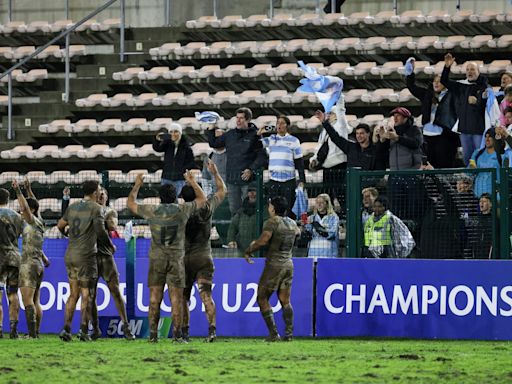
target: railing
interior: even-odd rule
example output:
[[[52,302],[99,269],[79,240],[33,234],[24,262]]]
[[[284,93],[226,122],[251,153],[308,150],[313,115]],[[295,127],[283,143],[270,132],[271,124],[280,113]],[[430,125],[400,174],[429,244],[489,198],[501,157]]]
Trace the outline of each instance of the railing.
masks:
[[[65,58],[65,91],[63,95],[63,101],[69,103],[70,85],[69,77],[70,75],[70,56],[69,58],[70,33],[74,31],[80,26],[115,3],[119,1],[120,5],[120,61],[124,63],[125,57],[125,0],[108,0],[105,4],[97,8],[85,17],[62,32],[45,44],[36,49],[33,53],[18,62],[0,75],[0,80],[8,75],[8,119],[7,140],[14,140],[15,134],[12,124],[12,72],[34,58],[51,45],[65,37],[65,47],[66,51]],[[12,1],[10,0],[8,7],[8,13],[9,21],[12,21]],[[68,0],[65,1],[65,12],[67,18],[69,15],[69,5]]]

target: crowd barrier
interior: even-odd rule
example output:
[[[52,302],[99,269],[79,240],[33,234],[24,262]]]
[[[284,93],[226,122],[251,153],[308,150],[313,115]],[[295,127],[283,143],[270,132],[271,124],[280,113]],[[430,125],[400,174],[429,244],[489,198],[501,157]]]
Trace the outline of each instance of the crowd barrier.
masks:
[[[295,336],[354,337],[363,336],[417,338],[512,340],[512,329],[508,326],[512,315],[512,285],[509,278],[512,274],[512,263],[502,260],[324,259],[294,258],[295,265],[292,298],[295,315]],[[256,300],[257,285],[264,263],[264,259],[255,259],[255,264],[249,265],[244,259],[216,259],[213,295],[217,308],[217,332],[219,336],[240,337],[265,336],[266,331]],[[65,302],[70,292],[63,258],[67,243],[66,239],[48,239],[44,246],[52,250],[50,267],[46,269],[41,291],[41,303],[44,310],[41,333],[57,333],[62,329]],[[139,239],[136,243],[136,256],[133,289],[134,317],[131,325],[138,337],[147,335],[147,316],[149,301],[147,278],[149,240]],[[120,336],[116,309],[104,281],[99,284],[97,302],[105,336]],[[205,336],[207,331],[206,319],[197,289],[193,290],[191,305],[191,336]],[[126,277],[126,245],[123,240],[115,239],[117,249],[116,256],[123,293],[130,292]],[[171,305],[166,296],[161,306],[162,314],[161,326],[165,335],[169,333]],[[283,328],[280,306],[274,294],[271,301],[279,329]],[[6,298],[4,298],[4,329],[8,329]],[[20,331],[26,331],[23,309],[20,313]],[[79,309],[73,321],[73,329],[78,331]]]

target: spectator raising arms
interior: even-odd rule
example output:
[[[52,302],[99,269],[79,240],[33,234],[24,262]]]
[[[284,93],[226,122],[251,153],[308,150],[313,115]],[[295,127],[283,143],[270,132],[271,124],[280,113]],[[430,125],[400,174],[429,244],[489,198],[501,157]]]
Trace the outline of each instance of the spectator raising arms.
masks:
[[[153,141],[153,149],[157,152],[164,152],[164,160],[161,184],[166,185],[172,184],[175,187],[177,195],[179,195],[183,186],[186,184],[183,176],[186,170],[196,169],[197,167],[194,161],[194,156],[189,144],[183,136],[182,127],[179,123],[170,123],[169,133],[165,133],[161,132],[156,135]]]
[[[457,120],[455,98],[440,81],[440,76],[436,75],[433,80],[431,87],[424,87],[416,85],[414,70],[414,59],[409,59],[406,65],[406,73],[408,63],[410,66],[410,72],[406,77],[407,89],[422,103],[421,108],[422,116],[423,134],[426,144],[426,155],[428,160],[434,168],[451,168],[455,167],[455,160],[457,149],[460,145],[460,141],[458,135],[451,131]]]

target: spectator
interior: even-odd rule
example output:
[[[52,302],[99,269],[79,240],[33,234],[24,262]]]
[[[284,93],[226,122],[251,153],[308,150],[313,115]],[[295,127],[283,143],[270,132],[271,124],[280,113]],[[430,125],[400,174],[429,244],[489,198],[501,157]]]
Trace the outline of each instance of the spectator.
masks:
[[[331,141],[346,154],[347,160],[347,168],[357,167],[366,170],[371,170],[386,169],[387,162],[385,158],[387,154],[380,142],[374,143],[371,139],[371,128],[366,124],[360,124],[355,128],[356,142],[348,140],[349,126],[346,119],[344,98],[342,94],[337,104],[337,124],[342,134],[340,134],[334,129],[324,113],[318,109],[314,115],[320,120]]]
[[[212,179],[210,174],[207,169],[207,165],[209,160],[210,160],[215,164],[222,179],[226,181],[226,163],[227,159],[226,155],[226,151],[224,147],[219,148],[213,148],[213,151],[209,155],[205,157],[203,161],[202,178],[204,184],[203,187],[204,193],[208,196],[212,193],[216,193],[216,186]],[[218,128],[215,132],[215,136],[221,136],[224,132]]]
[[[450,68],[454,62],[454,59],[450,53],[445,54],[445,65],[441,77],[441,83],[453,94],[457,101],[458,131],[461,135],[460,139],[463,151],[464,164],[467,165],[473,152],[480,147],[482,137],[485,127],[485,109],[486,103],[483,99],[483,94],[487,87],[487,79],[480,74],[477,63],[471,62],[466,65],[466,79],[462,82],[450,80],[449,78]]]
[[[181,125],[176,123],[170,123],[169,133],[159,132],[155,137],[153,141],[153,149],[157,152],[164,152],[164,160],[161,184],[166,185],[172,184],[176,190],[176,194],[179,195],[183,186],[186,184],[183,176],[186,170],[194,169],[198,168],[194,161],[194,156],[189,144],[183,135]]]
[[[492,198],[490,194],[485,193],[480,196],[479,203],[480,210],[479,214],[473,222],[472,228],[470,230],[472,235],[470,239],[470,242],[473,258],[480,259],[484,259],[491,258],[493,245],[493,235],[492,237],[493,230],[492,207]]]
[[[315,200],[315,205],[314,214],[308,217],[308,223],[305,228],[312,236],[309,246],[308,253],[308,257],[319,257],[332,258],[338,256],[339,230],[339,219],[334,211],[329,194],[319,194]]]
[[[323,9],[325,13],[340,13],[342,5],[344,4],[346,0],[328,0],[326,4]],[[332,8],[334,4],[334,12]]]
[[[504,97],[499,106],[500,110],[500,123],[501,125],[506,127],[510,124],[506,118],[505,114],[508,108],[509,112],[511,107],[512,109],[512,85],[510,85],[505,88],[504,93]]]
[[[295,202],[295,190],[297,186],[295,171],[298,171],[300,183],[305,184],[305,175],[302,150],[298,139],[288,133],[291,124],[289,118],[285,116],[279,116],[277,123],[277,134],[272,134],[268,137],[262,138],[263,147],[267,149],[269,156],[269,164],[268,168],[270,175],[270,180],[268,184],[268,198],[279,196],[285,197],[288,203],[287,214],[289,216],[293,215],[291,209]],[[257,132],[261,136],[267,129],[262,128]]]
[[[504,127],[510,130],[512,129],[511,124],[512,126],[512,107],[507,107],[503,112],[505,119],[505,123]]]
[[[510,72],[503,72],[501,76],[500,88],[499,91],[503,93],[505,89],[508,85],[512,85],[512,73]],[[497,99],[498,103],[501,103],[504,98],[504,94],[498,94]]]
[[[485,132],[485,144],[484,148],[474,150],[469,163],[469,168],[494,168],[499,169],[502,164],[502,155],[495,150],[495,129],[491,128]],[[488,172],[481,172],[476,175],[474,186],[474,192],[476,197],[480,197],[484,193],[488,193],[492,194],[492,173]],[[499,171],[496,176],[497,178],[497,182],[499,182]]]
[[[434,168],[451,168],[455,167],[455,159],[460,142],[458,135],[451,131],[457,121],[456,110],[456,100],[440,81],[440,76],[436,75],[433,80],[432,87],[426,87],[418,86],[415,81],[414,66],[413,58],[410,62],[412,67],[412,71],[406,78],[406,83],[409,90],[422,104],[421,108],[422,116],[423,134],[426,145],[426,155],[428,160]]]
[[[362,190],[362,202],[363,206],[362,211],[362,220],[363,226],[373,212],[373,205],[376,199],[380,195],[377,189],[373,187],[369,187]]]
[[[242,204],[242,196],[245,196],[251,181],[253,180],[255,171],[259,170],[265,165],[266,157],[261,143],[257,134],[257,129],[255,125],[249,121],[252,119],[252,113],[250,109],[246,108],[239,108],[236,112],[236,128],[229,131],[217,137],[214,131],[214,127],[210,127],[207,131],[208,141],[212,148],[226,148],[226,177],[228,192],[229,205],[232,216],[238,211]]]
[[[403,107],[397,107],[391,111],[390,115],[393,117],[394,125],[386,128],[382,125],[379,128],[378,135],[381,142],[386,144],[389,149],[389,165],[391,170],[414,169],[419,169],[422,164],[422,152],[421,147],[423,143],[423,136],[420,129],[415,125],[410,111]]]
[[[335,144],[324,129],[319,136],[318,143],[314,154],[310,159],[309,169],[313,170],[318,169],[323,169],[323,178],[324,188],[327,188],[334,204],[336,198],[343,211],[345,209],[344,204],[346,184],[345,180],[346,176],[347,158],[346,154]],[[338,135],[347,139],[351,131],[344,130],[342,123],[344,111],[341,104],[337,103],[334,107],[334,112],[329,113],[329,122]]]
[[[249,246],[251,241],[257,236],[257,217],[256,213],[257,201],[257,193],[255,188],[249,187],[246,196],[242,202],[242,206],[231,219],[227,234],[228,248],[237,249],[242,253]]]
[[[415,243],[410,232],[405,224],[388,210],[388,206],[387,199],[380,196],[376,198],[373,207],[373,213],[366,222],[364,226],[364,241],[363,256],[374,258],[405,258],[410,254],[415,245]]]

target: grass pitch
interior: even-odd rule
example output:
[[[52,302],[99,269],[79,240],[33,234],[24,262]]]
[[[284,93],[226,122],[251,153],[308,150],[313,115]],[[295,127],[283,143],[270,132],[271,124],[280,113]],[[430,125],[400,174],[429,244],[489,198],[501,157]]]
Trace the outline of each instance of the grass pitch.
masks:
[[[151,344],[144,340],[129,342],[118,339],[104,339],[89,343],[80,343],[76,339],[69,343],[61,342],[57,336],[44,336],[38,340],[0,340],[0,383],[99,383],[103,384],[128,383],[335,383],[499,383],[512,382],[512,342],[394,340],[384,339],[297,339],[290,343],[283,342],[268,344],[259,339],[229,339],[221,338],[211,344],[203,343],[201,339],[194,339],[188,345],[177,345],[162,339],[158,344]]]

